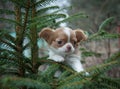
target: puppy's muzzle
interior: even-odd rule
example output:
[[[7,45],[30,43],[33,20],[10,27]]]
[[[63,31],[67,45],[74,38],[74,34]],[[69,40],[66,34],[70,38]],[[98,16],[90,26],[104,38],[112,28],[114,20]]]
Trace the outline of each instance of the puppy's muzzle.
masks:
[[[70,52],[72,48],[70,45],[67,45],[66,48],[66,52]]]

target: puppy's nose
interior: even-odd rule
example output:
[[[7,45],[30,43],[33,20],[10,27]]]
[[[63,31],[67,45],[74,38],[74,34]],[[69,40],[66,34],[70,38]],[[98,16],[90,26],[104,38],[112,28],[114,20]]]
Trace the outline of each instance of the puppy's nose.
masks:
[[[71,46],[69,45],[67,45],[67,49],[70,51],[71,50]]]

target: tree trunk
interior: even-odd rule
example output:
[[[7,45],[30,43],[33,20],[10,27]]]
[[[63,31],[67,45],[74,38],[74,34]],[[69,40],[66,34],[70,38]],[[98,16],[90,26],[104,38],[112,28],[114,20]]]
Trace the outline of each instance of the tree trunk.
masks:
[[[16,47],[17,45],[16,50],[20,56],[21,54],[22,56],[23,49],[22,51],[22,47],[23,39],[21,39],[22,29],[22,27],[18,25],[17,24],[15,28],[16,34]],[[16,22],[20,23],[20,25],[22,21],[21,16],[21,8],[19,6],[15,6],[14,10],[15,8],[15,16]],[[20,76],[24,76],[24,69],[22,67],[22,61],[19,57],[18,62],[19,60],[19,74]]]
[[[38,58],[38,52],[37,39],[38,38],[36,26],[35,25],[30,29],[31,33],[30,31],[31,35],[31,44],[32,42],[31,47],[31,53],[32,65],[32,69],[35,74],[37,71],[35,67],[36,65],[36,61]],[[36,15],[36,8],[34,2],[36,1],[32,2],[32,20]]]

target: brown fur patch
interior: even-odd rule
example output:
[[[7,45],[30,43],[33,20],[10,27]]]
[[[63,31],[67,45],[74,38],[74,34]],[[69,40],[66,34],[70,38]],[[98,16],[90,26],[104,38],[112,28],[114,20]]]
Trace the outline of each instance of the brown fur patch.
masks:
[[[83,30],[79,29],[75,30],[74,29],[76,36],[78,42],[83,41],[87,39],[86,35],[85,35]]]
[[[63,29],[56,29],[54,33],[55,34],[54,38],[55,37],[51,44],[51,46],[56,47],[54,48],[58,48],[62,46],[67,42],[68,36],[64,33]],[[58,44],[58,41],[62,41],[62,44]]]
[[[39,33],[39,37],[44,39],[44,40],[48,42],[48,44],[51,44],[52,41],[54,37],[53,38],[54,34],[54,33],[51,28],[46,28],[42,29],[43,30]]]

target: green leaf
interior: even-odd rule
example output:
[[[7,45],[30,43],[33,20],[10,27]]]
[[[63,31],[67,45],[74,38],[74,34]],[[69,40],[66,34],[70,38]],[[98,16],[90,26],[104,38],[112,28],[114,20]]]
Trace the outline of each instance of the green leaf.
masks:
[[[22,25],[14,20],[5,18],[0,18],[0,21],[3,21],[16,24],[20,26],[22,26]]]
[[[34,6],[38,6],[43,7],[44,5],[44,7],[55,1],[56,0],[40,0],[34,4],[36,5]]]
[[[0,36],[1,38],[0,39],[8,40],[7,41],[12,43],[15,44],[15,38],[13,36],[12,37],[8,31],[1,30],[3,31],[0,31]]]
[[[37,12],[38,15],[43,13],[43,14],[48,11],[51,10],[55,10],[60,8],[57,6],[48,6],[50,7],[46,7],[39,10]]]
[[[2,83],[2,86],[15,87],[19,87],[26,86],[27,88],[27,89],[31,88],[40,89],[50,89],[50,85],[48,84],[42,83],[42,82],[31,79],[27,78],[16,77],[12,76],[10,77],[9,75],[8,77],[6,76],[2,78],[0,83]]]
[[[65,10],[71,10],[72,6],[70,6],[68,7],[60,8],[60,9],[52,13],[58,13]]]
[[[102,36],[97,35],[99,36],[93,37],[91,39],[91,37],[86,41],[90,41],[95,40],[93,41],[98,40],[109,39],[109,38],[113,39],[118,38],[120,37],[120,34],[106,34]]]
[[[4,9],[0,9],[0,14],[4,14],[11,15],[15,14],[15,12],[11,10]]]
[[[67,18],[63,20],[56,23],[55,25],[58,25],[62,23],[72,21],[76,19],[87,18],[88,16],[83,13],[78,13],[76,14],[75,14],[71,16],[70,16]]]
[[[52,18],[65,18],[67,16],[64,14],[46,14],[48,15],[39,16],[32,19],[32,21],[38,21],[38,18],[40,22],[41,20],[41,22],[45,20],[48,20]]]
[[[30,26],[31,27],[35,25],[40,25],[41,26],[46,24],[52,21],[52,22],[57,19],[61,18],[65,18],[67,16],[63,14],[48,14],[50,15],[40,16],[33,19],[32,20],[33,24],[32,22]],[[38,21],[38,19],[39,19],[39,20]]]
[[[99,30],[97,31],[99,31],[103,30],[105,26],[106,26],[115,19],[115,17],[111,17],[109,18],[108,18],[104,21],[103,21],[99,27]]]
[[[55,72],[59,69],[59,65],[57,64],[51,64],[53,65],[49,65],[49,66],[46,70],[41,73],[41,79],[40,80],[44,82],[48,83],[53,81],[53,79]]]
[[[14,50],[12,49],[16,50],[16,46],[12,43],[2,39],[0,39],[0,45],[1,43],[0,47],[1,45],[0,49],[2,47],[10,50]]]
[[[100,79],[100,83],[101,81],[104,86],[107,85],[108,88],[111,87],[111,89],[119,89],[120,87],[120,79],[107,77],[108,76],[101,76]]]
[[[24,7],[25,9],[27,1],[28,0],[20,0],[18,3],[18,0],[8,0],[11,1],[13,3],[15,4],[13,5],[16,5],[20,7]]]
[[[92,56],[100,57],[101,55],[102,54],[90,51],[83,51],[82,54],[83,57],[87,57]]]

